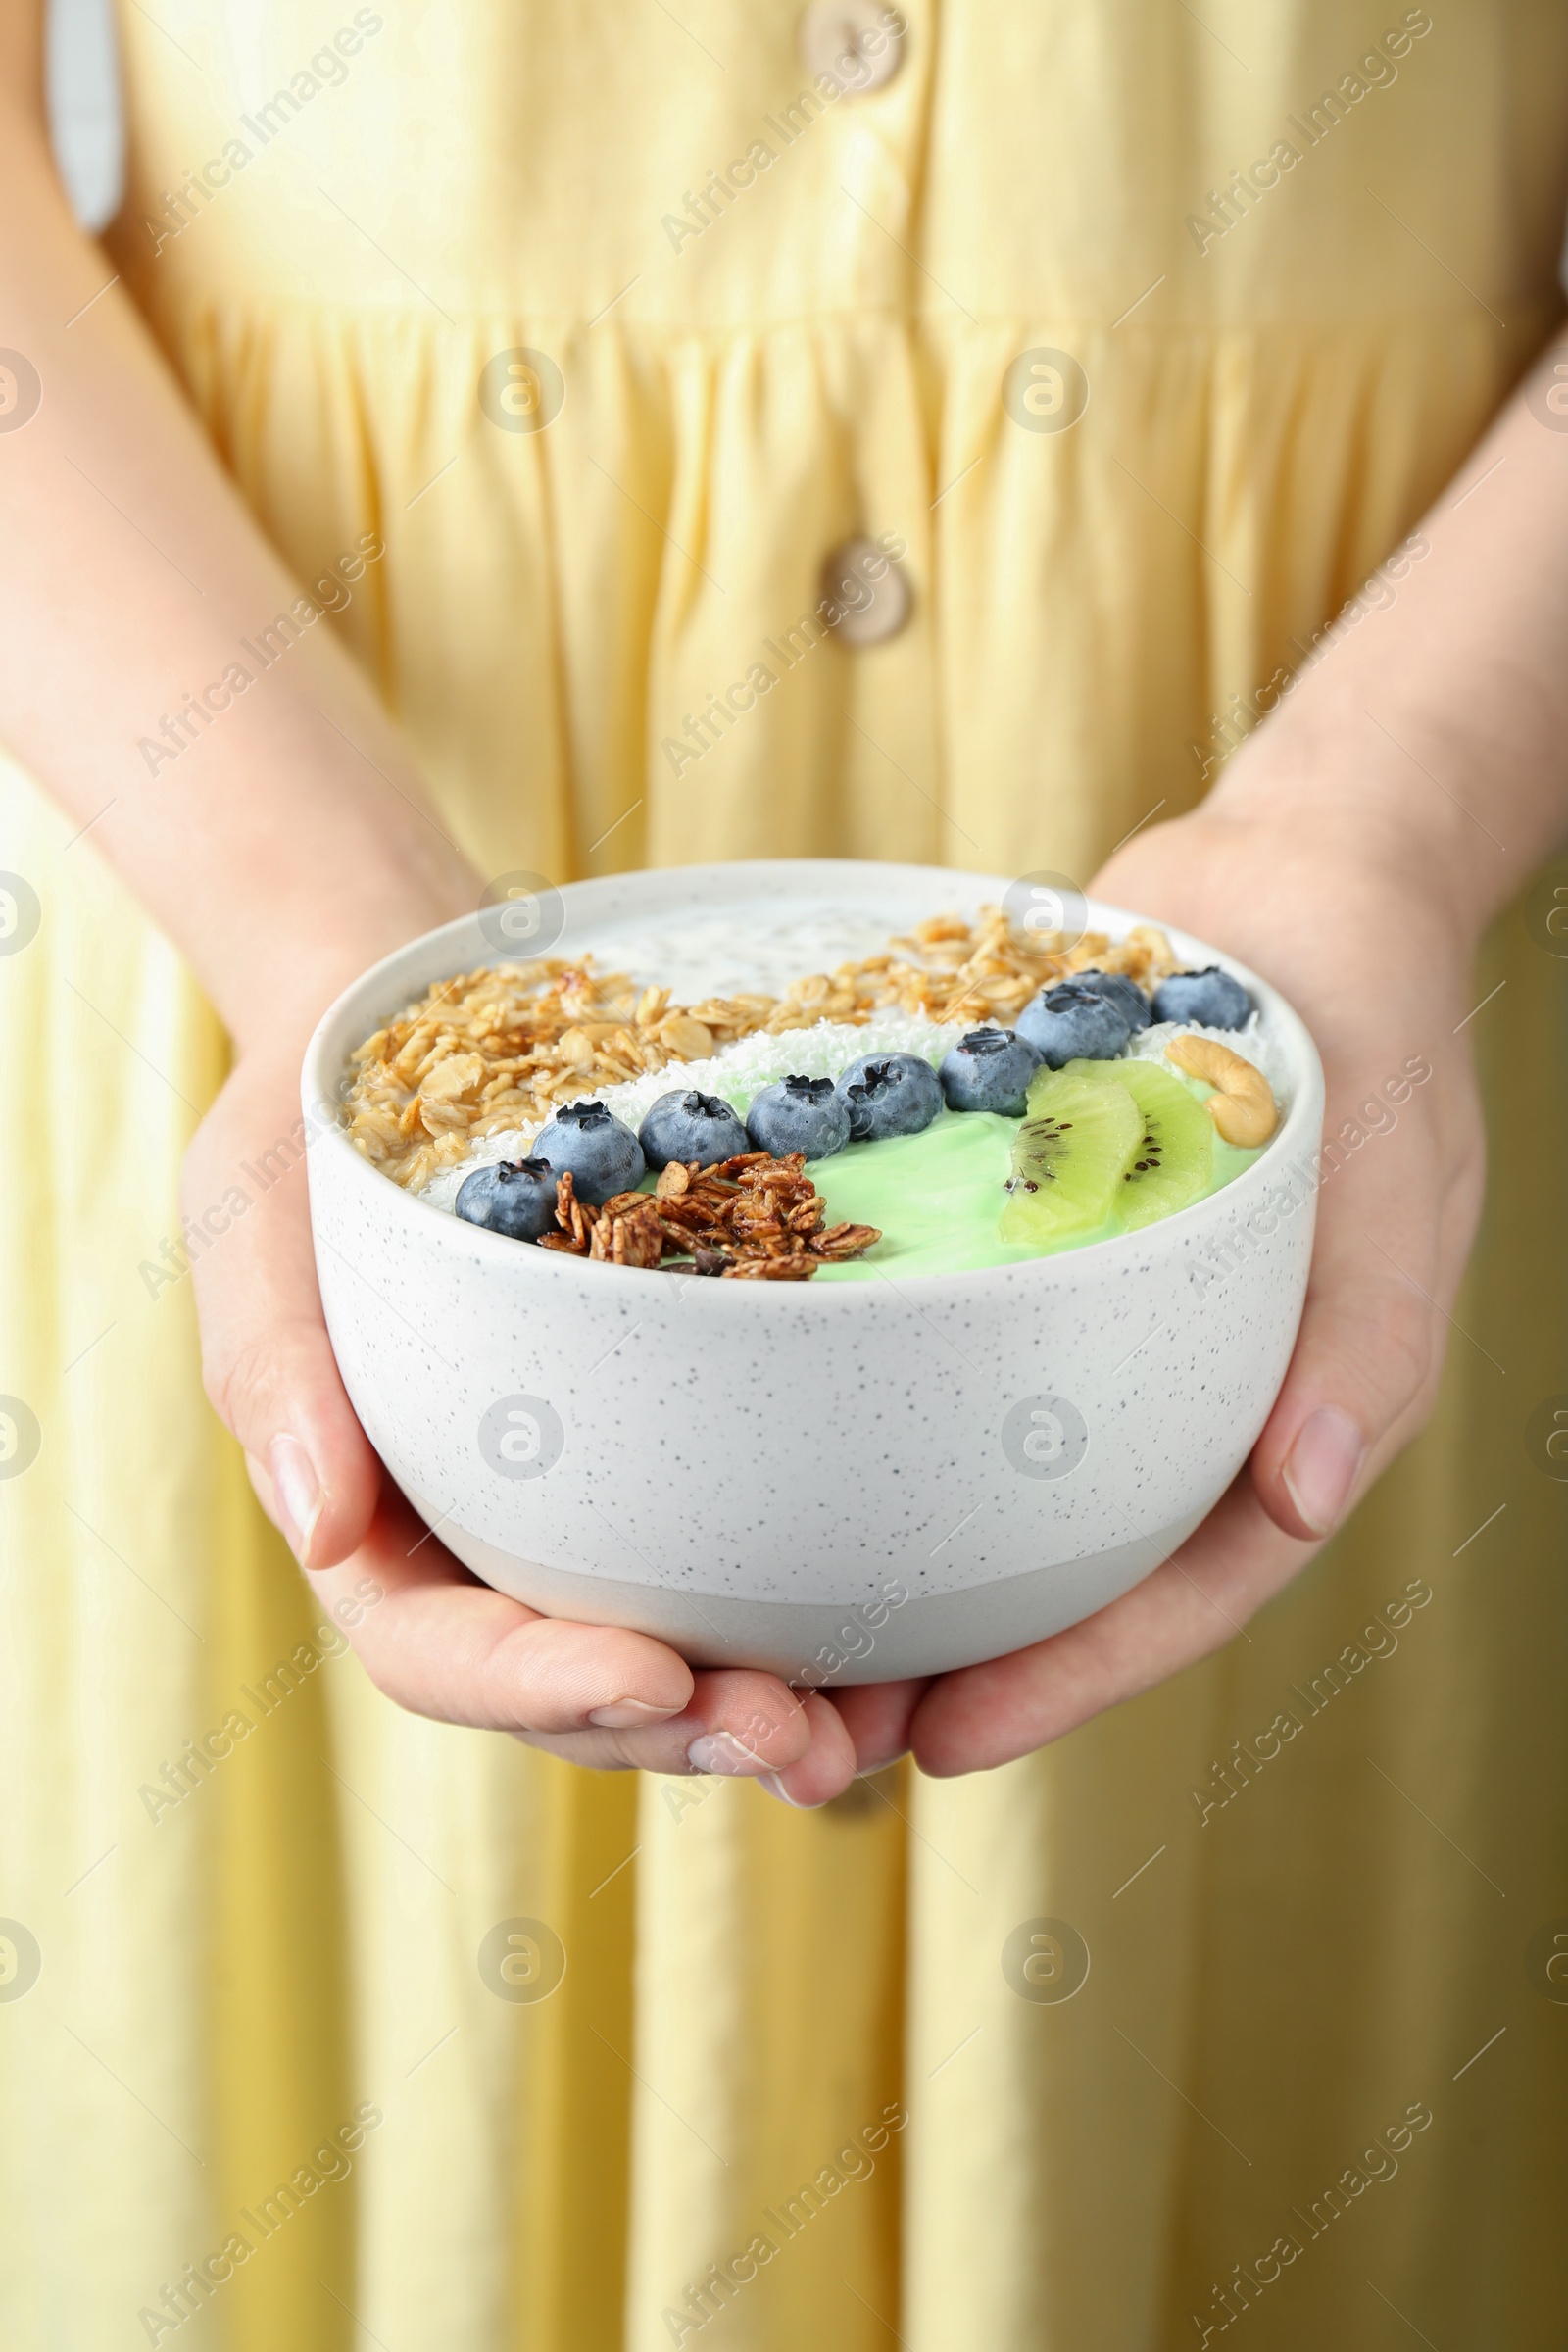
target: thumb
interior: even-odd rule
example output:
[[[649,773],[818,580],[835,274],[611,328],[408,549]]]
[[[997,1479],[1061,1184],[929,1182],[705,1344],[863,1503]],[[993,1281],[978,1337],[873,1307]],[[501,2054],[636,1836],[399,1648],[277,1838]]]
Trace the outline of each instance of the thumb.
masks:
[[[309,1216],[305,1138],[293,1061],[263,1067],[241,1061],[210,1111],[187,1152],[181,1191],[201,1334],[204,1386],[215,1409],[244,1448],[257,1494],[304,1566],[322,1567],[344,1558],[363,1542],[375,1510],[381,1467],[350,1405],[331,1348],[318,1295]]]
[[[1418,1432],[1435,1401],[1450,1321],[1448,1313],[1475,1222],[1469,1185],[1447,1195],[1429,1179],[1425,1200],[1420,1173],[1402,1167],[1391,1141],[1380,1169],[1348,1164],[1325,1179],[1309,1287],[1298,1341],[1284,1386],[1252,1455],[1251,1476],[1259,1498],[1275,1523],[1290,1536],[1321,1539],[1335,1532],[1366,1484]]]

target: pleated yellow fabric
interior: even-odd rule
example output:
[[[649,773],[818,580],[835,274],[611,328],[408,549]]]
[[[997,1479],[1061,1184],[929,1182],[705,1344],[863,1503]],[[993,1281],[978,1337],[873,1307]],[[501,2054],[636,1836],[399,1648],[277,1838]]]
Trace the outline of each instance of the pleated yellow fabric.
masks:
[[[327,1642],[201,1396],[188,1282],[153,1282],[184,1142],[224,1069],[224,1041],[175,956],[25,776],[3,768],[4,857],[42,902],[38,936],[0,962],[10,1153],[0,1387],[37,1417],[38,1458],[0,1486],[12,1619],[2,1934],[32,1987],[0,2005],[6,2339],[65,2352],[147,2339],[233,2349],[725,2347],[1152,2352],[1231,2321],[1280,2352],[1403,2340],[1555,2347],[1563,2037],[1524,1966],[1535,1928],[1564,1911],[1564,1493],[1529,1457],[1524,1423],[1564,1376],[1565,973],[1526,906],[1498,926],[1477,979],[1494,1183],[1437,1423],[1315,1569],[1219,1658],[1031,1760],[956,1785],[895,1771],[808,1818],[743,1788],[598,1781],[513,1745],[401,1716]],[[484,873],[814,852],[1084,874],[1146,815],[1190,807],[1255,701],[1419,516],[1550,324],[1568,178],[1568,21],[1544,0],[1392,13],[1388,38],[1347,0],[1187,11],[1115,0],[907,0],[900,71],[875,91],[828,95],[805,74],[785,0],[516,0],[423,12],[171,0],[122,12],[132,153],[116,258],[255,512],[306,582],[372,528],[387,546],[339,622],[419,747],[442,816]],[[836,546],[861,530],[903,538],[914,613],[891,642],[774,658]],[[1069,1921],[1092,1964],[1070,2003],[1025,1999],[1002,1952],[1023,1922]],[[544,431],[498,430],[477,395],[488,363],[520,347],[559,368],[564,400]],[[1190,1791],[1352,1648],[1279,1759],[1205,1819]],[[479,1946],[514,1920],[544,1922],[565,1962],[548,2001],[499,1999]],[[1015,360],[1067,353],[1089,391],[1072,430],[1027,430],[1003,393]],[[140,1793],[234,1709],[248,1735],[175,1805]],[[726,734],[691,723],[756,662],[783,674]],[[1417,2103],[1433,2118],[1376,2181],[1362,2151]],[[1431,1593],[1390,1644],[1360,1629],[1415,1579]],[[216,2287],[186,2275],[235,2236],[251,2250]],[[1282,2234],[1302,2250],[1262,2289],[1254,2273]]]

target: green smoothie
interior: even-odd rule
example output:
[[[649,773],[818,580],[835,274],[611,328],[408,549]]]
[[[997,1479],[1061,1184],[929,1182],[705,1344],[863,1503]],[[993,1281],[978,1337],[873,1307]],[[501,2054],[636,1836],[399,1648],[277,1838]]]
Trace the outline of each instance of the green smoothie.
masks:
[[[946,1111],[917,1135],[851,1145],[831,1158],[808,1164],[807,1172],[826,1202],[826,1224],[848,1221],[878,1227],[883,1237],[864,1258],[823,1265],[814,1278],[819,1283],[960,1272],[1015,1263],[1112,1237],[1124,1230],[1116,1220],[1047,1247],[1004,1242],[998,1233],[1017,1120],[989,1113]],[[1214,1137],[1212,1193],[1258,1157],[1260,1149],[1239,1150]],[[1213,1090],[1193,1080],[1189,1090],[1200,1101]]]

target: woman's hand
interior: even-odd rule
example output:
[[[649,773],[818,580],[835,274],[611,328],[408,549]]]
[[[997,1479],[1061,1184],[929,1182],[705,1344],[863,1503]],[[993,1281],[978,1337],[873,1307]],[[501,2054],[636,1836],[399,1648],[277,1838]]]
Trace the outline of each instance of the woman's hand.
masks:
[[[384,952],[475,904],[479,886],[425,796],[410,748],[335,633],[342,614],[369,658],[382,636],[379,536],[323,524],[305,576],[293,579],[251,516],[101,251],[77,229],[56,178],[42,111],[41,8],[0,10],[0,315],[49,389],[6,480],[7,562],[0,568],[0,625],[9,658],[0,697],[0,738],[57,797],[181,951],[236,1042],[237,1064],[187,1156],[184,1205],[213,1235],[194,1251],[208,1392],[246,1450],[259,1494],[330,1599],[369,1572],[384,1596],[349,1630],[371,1674],[410,1708],[518,1732],[586,1761],[779,1774],[778,1792],[814,1799],[845,1784],[854,1762],[840,1720],[823,1699],[800,1700],[765,1675],[693,1675],[673,1653],[641,1637],[549,1623],[470,1580],[381,1488],[380,1466],[347,1403],[318,1299],[302,1159],[236,1216],[222,1202],[297,1128],[299,1065],[314,1019],[342,985]],[[225,703],[201,693],[276,615],[284,616],[288,652]]]
[[[952,1775],[1016,1758],[1217,1648],[1302,1566],[1431,1412],[1484,1185],[1484,1139],[1469,1049],[1489,1015],[1471,992],[1471,962],[1484,929],[1568,830],[1568,681],[1560,652],[1568,617],[1568,436],[1547,427],[1565,350],[1548,350],[1413,535],[1359,596],[1198,812],[1141,834],[1095,878],[1095,894],[1221,945],[1281,988],[1313,1032],[1327,1074],[1326,1137],[1341,1139],[1347,1155],[1318,1191],[1316,1242],[1303,1321],[1283,1388],[1248,1466],[1186,1545],[1143,1583],[1089,1620],[1020,1653],[924,1683],[846,1690],[836,1698],[866,1770],[909,1747],[926,1772]]]
[[[187,1158],[182,1201],[187,1218],[227,1227],[193,1253],[205,1380],[214,1406],[243,1446],[256,1491],[376,1685],[405,1708],[447,1721],[505,1731],[585,1765],[753,1775],[790,1802],[814,1804],[842,1789],[857,1767],[843,1720],[823,1696],[800,1696],[766,1673],[692,1671],[671,1649],[645,1635],[548,1619],[470,1577],[421,1523],[384,1473],[347,1399],[324,1324],[314,1263],[297,1084],[308,1025],[293,1022],[287,1040],[242,1057],[195,1138]],[[287,1169],[238,1216],[221,1211],[225,1195],[261,1165]],[[367,1575],[376,1591],[374,1606],[362,1606]]]
[[[1345,1137],[1344,1159],[1317,1192],[1317,1235],[1303,1320],[1286,1381],[1249,1464],[1213,1513],[1167,1564],[1097,1615],[1022,1652],[912,1687],[840,1693],[839,1702],[868,1763],[909,1744],[924,1771],[942,1776],[994,1765],[1027,1752],[1218,1648],[1307,1561],[1368,1485],[1422,1426],[1435,1400],[1454,1298],[1475,1231],[1483,1189],[1484,1138],[1469,1054],[1471,939],[1410,870],[1327,856],[1307,826],[1220,805],[1143,835],[1097,877],[1094,894],[1217,941],[1271,978],[1303,1016],[1322,1053],[1327,1082],[1326,1135]]]

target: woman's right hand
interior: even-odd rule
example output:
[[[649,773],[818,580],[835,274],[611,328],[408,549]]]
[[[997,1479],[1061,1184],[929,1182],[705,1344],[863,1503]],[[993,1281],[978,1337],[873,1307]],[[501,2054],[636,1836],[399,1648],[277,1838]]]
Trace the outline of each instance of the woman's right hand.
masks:
[[[324,1324],[314,1260],[297,1082],[308,1022],[286,1023],[287,1041],[242,1056],[194,1138],[184,1168],[185,1218],[222,1229],[192,1252],[207,1395],[243,1448],[257,1494],[372,1679],[391,1699],[418,1714],[511,1734],[586,1766],[751,1775],[791,1803],[816,1804],[845,1788],[856,1772],[855,1750],[837,1709],[818,1693],[801,1696],[764,1672],[693,1670],[670,1648],[644,1634],[549,1619],[472,1578],[425,1528],[384,1471],[348,1401]],[[286,1168],[261,1196],[241,1166],[263,1166]],[[365,1578],[373,1580],[373,1605],[364,1606]],[[236,1186],[251,1203],[235,1214]]]
[[[0,626],[9,659],[0,691],[0,740],[58,799],[180,950],[236,1042],[236,1067],[194,1138],[185,1168],[185,1209],[213,1224],[193,1254],[208,1394],[246,1451],[257,1492],[329,1604],[369,1574],[383,1597],[338,1618],[379,1687],[414,1711],[512,1732],[586,1763],[775,1775],[777,1792],[812,1801],[845,1786],[855,1769],[847,1735],[826,1700],[798,1700],[771,1676],[693,1672],[657,1641],[546,1620],[467,1577],[391,1489],[341,1387],[317,1290],[303,1155],[263,1193],[242,1170],[295,1135],[300,1062],[315,1017],[353,975],[398,943],[475,905],[478,884],[424,798],[409,748],[323,612],[298,629],[301,590],[245,507],[102,251],[76,227],[55,174],[41,103],[43,9],[36,0],[0,11],[0,313],[48,395],[6,443],[7,563],[0,569]],[[295,527],[339,583],[321,599],[372,657],[383,586],[367,511],[353,522]],[[276,615],[287,647],[228,705],[193,701]],[[311,876],[325,878],[325,904],[306,905]]]

